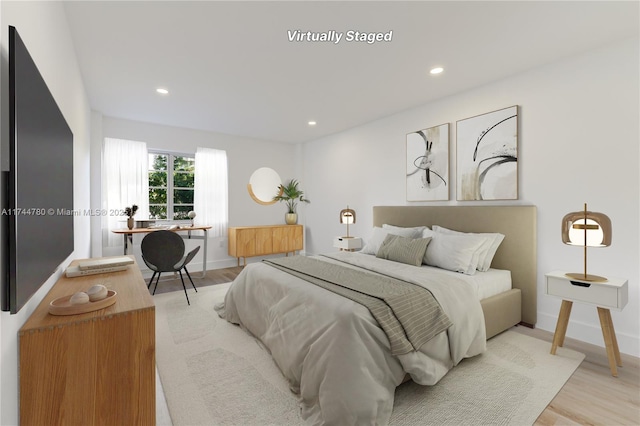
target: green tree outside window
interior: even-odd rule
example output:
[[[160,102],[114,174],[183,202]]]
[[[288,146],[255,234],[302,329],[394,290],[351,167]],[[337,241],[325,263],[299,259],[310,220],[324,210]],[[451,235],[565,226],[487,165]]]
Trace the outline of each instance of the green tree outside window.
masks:
[[[193,209],[195,173],[195,160],[194,156],[157,152],[149,153],[149,210],[151,219],[188,220],[187,213]]]

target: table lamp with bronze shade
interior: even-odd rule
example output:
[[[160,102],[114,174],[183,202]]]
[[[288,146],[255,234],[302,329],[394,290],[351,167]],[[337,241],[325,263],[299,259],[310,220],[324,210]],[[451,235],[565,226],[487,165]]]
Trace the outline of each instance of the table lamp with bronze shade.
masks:
[[[584,273],[566,273],[568,277],[583,281],[600,282],[607,282],[607,278],[587,273],[587,247],[607,247],[611,245],[612,231],[611,221],[608,216],[602,213],[588,211],[586,202],[583,211],[567,213],[562,220],[562,242],[569,245],[584,246]]]
[[[342,224],[346,224],[347,230],[347,235],[341,238],[352,238],[349,234],[349,226],[350,224],[354,224],[356,221],[356,212],[347,205],[347,208],[340,211],[340,223]]]

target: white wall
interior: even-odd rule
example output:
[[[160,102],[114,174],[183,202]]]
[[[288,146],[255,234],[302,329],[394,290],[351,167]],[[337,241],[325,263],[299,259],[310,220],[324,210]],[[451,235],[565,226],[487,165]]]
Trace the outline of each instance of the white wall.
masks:
[[[226,150],[227,154],[229,175],[229,226],[242,226],[284,223],[286,208],[282,203],[266,206],[257,204],[250,198],[247,187],[251,174],[260,167],[270,167],[277,171],[284,182],[292,178],[299,178],[298,162],[300,147],[292,144],[259,140],[209,132],[132,121],[102,116],[94,111],[93,118],[92,141],[92,163],[98,166],[104,138],[109,137],[147,142],[147,148],[194,154],[198,146]],[[235,266],[237,261],[227,255],[227,237],[222,238],[210,238],[208,246],[207,269]],[[92,226],[94,256],[122,254],[122,245],[115,248],[105,246],[97,219]],[[101,208],[100,168],[93,168],[92,173],[92,208],[96,209]],[[201,270],[202,250],[191,263],[190,271]],[[134,243],[134,254],[139,255],[139,237]],[[188,248],[200,242],[187,242]],[[144,265],[139,257],[138,264]],[[97,252],[101,248],[102,253]]]
[[[367,237],[372,226],[371,208],[375,205],[421,204],[407,202],[405,194],[405,145],[407,132],[451,122],[450,167],[450,201],[431,204],[474,204],[474,202],[455,202],[456,121],[513,105],[519,105],[519,200],[514,202],[483,202],[494,204],[532,204],[538,208],[538,328],[554,331],[561,301],[544,294],[544,274],[555,269],[578,271],[582,269],[583,255],[581,250],[562,244],[560,234],[561,219],[566,213],[583,209],[583,202],[588,202],[590,210],[605,212],[612,220],[614,233],[612,247],[589,250],[589,271],[595,274],[623,277],[629,279],[629,302],[623,312],[611,312],[621,351],[640,357],[639,254],[639,231],[639,40],[631,39],[538,68],[523,74],[434,102],[329,137],[303,144],[303,161],[307,194],[314,201],[307,210],[306,221],[308,228],[307,253],[331,252],[332,236],[344,234],[344,226],[337,223],[338,211],[347,204],[357,212],[357,223],[351,227],[351,234]],[[567,336],[603,346],[597,311],[593,307],[574,304]]]
[[[16,27],[69,125],[74,135],[74,209],[81,211],[89,208],[89,147],[90,109],[77,62],[62,3],[58,2],[13,2],[1,1],[0,6],[1,30],[0,34],[3,82],[6,76],[8,56],[8,24]],[[13,315],[4,312],[0,314],[0,424],[5,425],[18,424],[18,331],[60,275],[61,267],[18,313]],[[74,216],[75,252],[63,263],[64,267],[71,259],[88,257],[90,252],[89,217]]]

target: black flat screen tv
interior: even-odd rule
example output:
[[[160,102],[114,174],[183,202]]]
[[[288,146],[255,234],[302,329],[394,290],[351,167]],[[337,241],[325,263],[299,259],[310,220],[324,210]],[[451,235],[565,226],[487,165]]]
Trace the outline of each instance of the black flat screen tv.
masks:
[[[9,169],[3,177],[6,187],[2,189],[6,196],[3,212],[3,257],[2,310],[16,313],[52,275],[60,265],[74,250],[73,159],[73,135],[67,123],[30,54],[15,28],[9,26],[9,88],[2,92],[8,94],[9,158]]]

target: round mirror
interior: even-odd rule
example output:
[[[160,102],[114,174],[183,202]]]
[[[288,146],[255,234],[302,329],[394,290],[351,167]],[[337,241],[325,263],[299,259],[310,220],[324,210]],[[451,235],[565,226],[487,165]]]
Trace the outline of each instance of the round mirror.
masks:
[[[248,191],[252,199],[258,203],[264,205],[275,204],[273,197],[278,194],[278,188],[281,184],[281,180],[280,177],[276,171],[270,168],[263,167],[258,169],[251,175],[249,184],[247,185]]]

